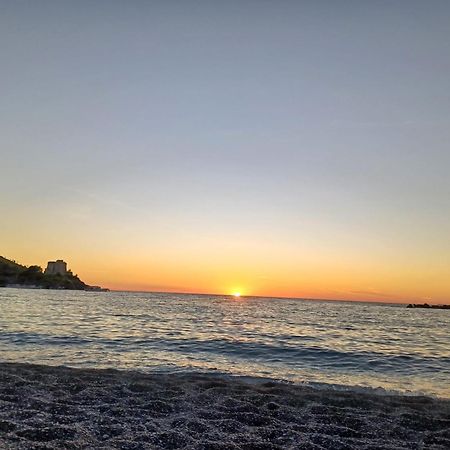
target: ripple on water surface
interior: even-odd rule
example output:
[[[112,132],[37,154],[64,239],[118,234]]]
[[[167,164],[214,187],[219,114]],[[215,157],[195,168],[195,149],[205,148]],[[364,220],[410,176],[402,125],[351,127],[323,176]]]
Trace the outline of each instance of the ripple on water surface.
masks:
[[[237,301],[228,297],[193,295],[112,292],[104,293],[10,289],[2,288],[0,292],[0,356],[2,360],[85,367],[108,367],[168,370],[215,370],[243,375],[260,375],[297,381],[309,381],[379,387],[404,391],[417,391],[449,397],[450,371],[450,347],[449,343],[450,311],[407,309],[403,306],[390,305],[281,299],[243,298]]]

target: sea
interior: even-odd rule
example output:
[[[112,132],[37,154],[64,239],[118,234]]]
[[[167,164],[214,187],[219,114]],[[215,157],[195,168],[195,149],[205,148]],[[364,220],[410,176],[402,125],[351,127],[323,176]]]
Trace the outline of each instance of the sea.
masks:
[[[127,292],[96,292],[0,288],[0,361],[92,368],[134,369],[156,372],[203,372],[250,377],[264,377],[320,386],[333,386],[340,389],[368,388],[412,394],[421,394],[450,398],[450,310],[424,309],[410,309],[398,304],[351,302],[277,298],[242,297],[184,294]]]

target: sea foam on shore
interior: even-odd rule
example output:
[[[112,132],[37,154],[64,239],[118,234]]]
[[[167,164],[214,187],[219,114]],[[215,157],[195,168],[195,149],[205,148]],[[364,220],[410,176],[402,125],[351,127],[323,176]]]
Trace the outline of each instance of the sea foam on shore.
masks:
[[[450,449],[450,400],[422,396],[380,395],[374,392],[346,391],[279,382],[266,379],[248,381],[242,378],[190,373],[161,374],[111,370],[80,369],[11,363],[0,363],[0,448],[15,449],[228,449],[257,450],[286,449]]]

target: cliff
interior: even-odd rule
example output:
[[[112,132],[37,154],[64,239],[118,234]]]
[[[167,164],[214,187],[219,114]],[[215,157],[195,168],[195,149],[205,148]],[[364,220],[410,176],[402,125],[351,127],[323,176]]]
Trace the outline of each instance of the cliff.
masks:
[[[50,289],[92,290],[103,290],[95,286],[90,286],[80,280],[78,276],[68,272],[64,274],[50,274],[44,273],[41,267],[34,265],[27,267],[16,262],[0,256],[0,286],[15,286],[32,287]]]

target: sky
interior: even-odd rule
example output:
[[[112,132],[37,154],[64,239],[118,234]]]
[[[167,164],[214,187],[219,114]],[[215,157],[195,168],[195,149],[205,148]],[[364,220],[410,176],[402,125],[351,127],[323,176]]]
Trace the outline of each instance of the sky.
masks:
[[[421,301],[440,303],[450,300],[450,2],[446,1],[148,1],[42,1],[0,2],[0,254],[28,265],[61,258],[86,282],[115,289],[259,295],[400,302]]]

